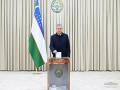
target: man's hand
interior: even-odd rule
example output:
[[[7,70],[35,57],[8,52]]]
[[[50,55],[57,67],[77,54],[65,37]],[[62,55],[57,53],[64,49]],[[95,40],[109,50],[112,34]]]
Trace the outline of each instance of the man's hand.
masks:
[[[57,53],[57,50],[54,50],[53,53]]]

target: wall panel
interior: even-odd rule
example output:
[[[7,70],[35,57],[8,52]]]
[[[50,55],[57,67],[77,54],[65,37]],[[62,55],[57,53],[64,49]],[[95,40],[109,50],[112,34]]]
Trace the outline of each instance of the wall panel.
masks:
[[[51,9],[51,4],[53,0],[39,0],[40,2],[40,6],[43,25],[45,32],[45,37],[48,56],[48,58],[51,57],[50,50],[49,51],[50,35],[51,35],[55,33],[56,25],[60,23],[63,27],[63,31],[68,34],[70,39],[71,55],[70,60],[71,58],[71,71],[79,71],[100,70],[110,70],[114,71],[116,70],[120,70],[120,24],[120,0],[60,0],[64,3],[64,8],[61,13],[54,13]],[[32,23],[32,19],[34,7],[34,0],[0,0],[0,55],[0,70],[35,70],[34,64],[28,51],[28,41],[31,29]],[[45,71],[46,69],[46,64],[39,69]]]

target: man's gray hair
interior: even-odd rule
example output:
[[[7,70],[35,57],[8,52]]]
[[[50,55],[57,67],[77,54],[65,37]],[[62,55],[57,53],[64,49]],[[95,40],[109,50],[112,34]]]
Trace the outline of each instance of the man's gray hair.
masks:
[[[57,24],[56,27],[61,27],[62,29],[62,24]]]

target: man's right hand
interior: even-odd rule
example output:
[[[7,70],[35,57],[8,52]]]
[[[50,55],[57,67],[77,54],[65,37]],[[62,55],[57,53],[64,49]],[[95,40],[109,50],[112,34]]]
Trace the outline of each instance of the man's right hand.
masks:
[[[57,53],[57,50],[54,50],[53,53]]]

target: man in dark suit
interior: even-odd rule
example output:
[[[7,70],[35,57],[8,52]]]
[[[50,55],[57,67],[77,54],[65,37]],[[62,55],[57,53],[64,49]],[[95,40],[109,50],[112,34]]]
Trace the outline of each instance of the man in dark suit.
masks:
[[[56,34],[52,35],[50,41],[50,49],[53,55],[54,58],[56,56],[54,55],[58,52],[61,52],[62,53],[62,57],[70,57],[70,44],[69,40],[68,35],[62,32],[62,25],[61,24],[57,24],[56,29]]]

